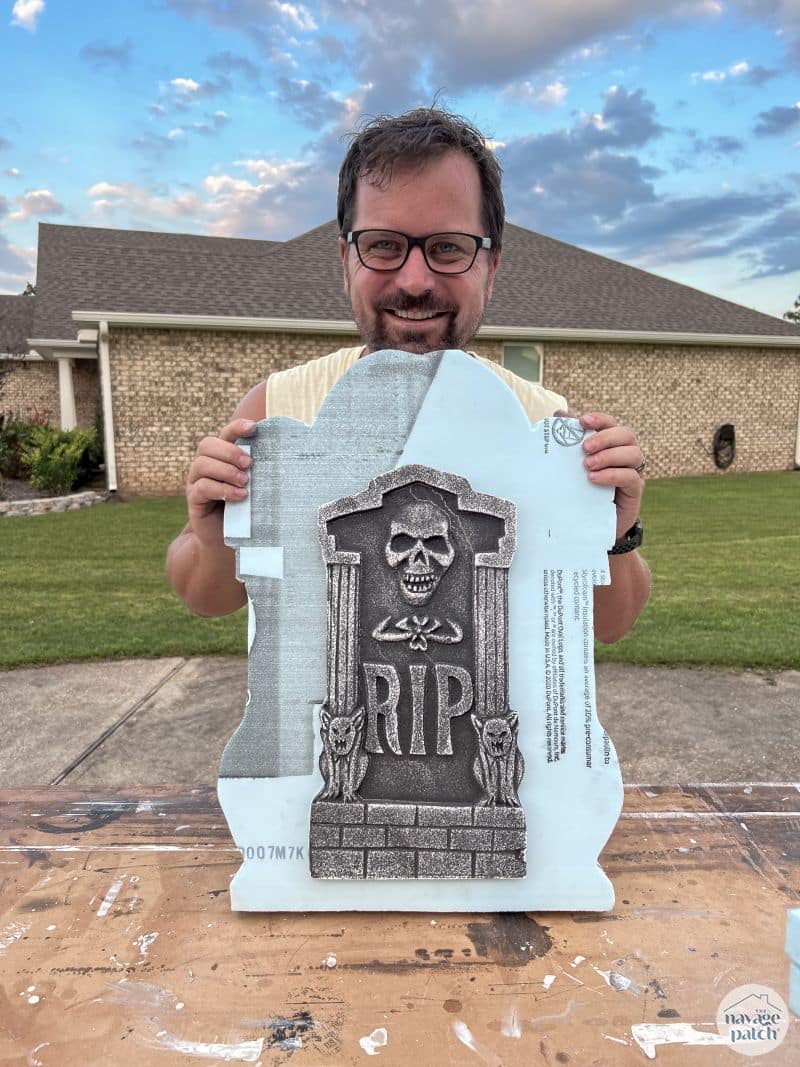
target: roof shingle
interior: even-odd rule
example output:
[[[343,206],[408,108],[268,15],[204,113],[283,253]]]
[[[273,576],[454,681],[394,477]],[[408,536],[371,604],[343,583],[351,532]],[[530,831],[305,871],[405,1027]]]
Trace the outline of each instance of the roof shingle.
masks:
[[[19,355],[29,352],[28,339],[31,335],[36,297],[31,295],[0,295],[0,353],[5,354]]]
[[[343,291],[334,220],[284,242],[40,224],[34,337],[45,338],[75,338],[72,310],[90,310],[349,321],[353,316]],[[561,329],[586,329],[800,337],[800,327],[509,223],[505,231],[502,264],[484,322],[492,326]]]

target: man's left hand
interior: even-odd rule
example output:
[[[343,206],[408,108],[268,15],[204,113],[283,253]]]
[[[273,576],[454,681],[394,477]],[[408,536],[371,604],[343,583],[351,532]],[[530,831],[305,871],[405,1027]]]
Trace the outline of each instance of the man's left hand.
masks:
[[[590,481],[595,484],[614,486],[617,523],[615,537],[620,538],[630,529],[640,515],[640,507],[645,483],[643,475],[636,469],[642,467],[644,456],[633,431],[606,414],[593,412],[580,416],[579,421],[584,428],[596,432],[584,439],[585,464]]]

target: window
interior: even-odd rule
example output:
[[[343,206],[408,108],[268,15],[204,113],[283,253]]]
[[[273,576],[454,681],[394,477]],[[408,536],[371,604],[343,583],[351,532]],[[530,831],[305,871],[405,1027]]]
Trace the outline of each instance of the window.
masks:
[[[503,366],[523,379],[537,383],[541,381],[541,347],[534,344],[504,344],[503,349]]]

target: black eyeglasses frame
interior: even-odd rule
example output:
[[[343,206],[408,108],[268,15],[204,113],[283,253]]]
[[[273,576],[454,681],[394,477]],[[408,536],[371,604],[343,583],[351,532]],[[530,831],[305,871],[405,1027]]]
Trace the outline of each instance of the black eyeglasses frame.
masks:
[[[360,262],[366,269],[378,272],[394,272],[402,269],[414,247],[419,247],[421,251],[426,264],[432,272],[448,276],[456,276],[468,272],[473,266],[477,258],[478,252],[483,249],[492,250],[492,238],[458,231],[441,231],[418,237],[413,237],[402,232],[376,227],[370,227],[361,230],[350,231],[344,236],[347,244],[354,246]],[[425,245],[431,238],[448,235],[471,238],[475,243],[475,251],[472,259],[467,267],[457,271],[442,270],[432,265],[428,258]],[[370,232],[379,232],[395,235],[404,239],[407,243],[406,253],[401,263],[392,267],[377,267],[366,263],[362,257],[358,244],[358,240],[361,235]]]

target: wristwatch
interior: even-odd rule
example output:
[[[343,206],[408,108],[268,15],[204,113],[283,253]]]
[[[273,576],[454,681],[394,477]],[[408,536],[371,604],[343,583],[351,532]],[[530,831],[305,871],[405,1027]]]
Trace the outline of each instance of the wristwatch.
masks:
[[[637,519],[631,528],[621,537],[616,540],[614,544],[608,551],[608,555],[619,555],[628,553],[638,548],[643,543],[643,527],[640,519]]]

